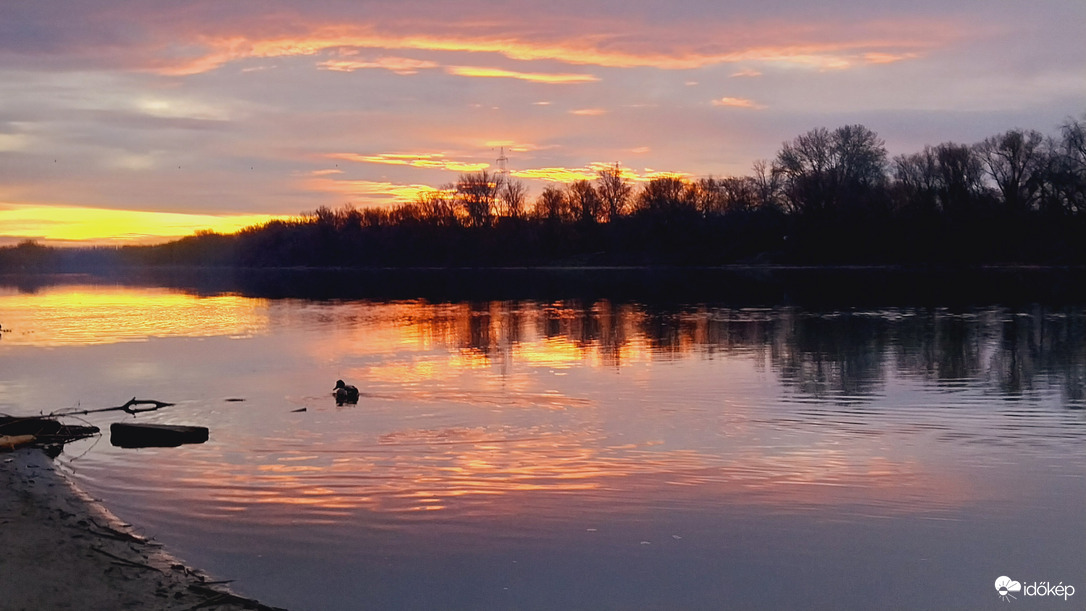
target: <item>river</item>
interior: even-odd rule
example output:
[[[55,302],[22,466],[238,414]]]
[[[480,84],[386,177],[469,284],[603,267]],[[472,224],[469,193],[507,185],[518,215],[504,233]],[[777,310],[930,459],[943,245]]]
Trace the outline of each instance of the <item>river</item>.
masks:
[[[731,298],[694,285],[677,297],[551,286],[513,295],[464,288],[451,295],[336,289],[281,291],[78,277],[0,284],[0,412],[16,415],[119,405],[134,396],[177,404],[135,417],[113,412],[79,417],[102,428],[104,435],[68,445],[58,460],[83,489],[185,561],[233,582],[235,591],[293,611],[355,609],[947,609],[991,608],[1001,603],[996,578],[1080,588],[1070,599],[1015,592],[1019,603],[1071,609],[1086,593],[1086,315],[1083,303],[925,298],[923,304],[864,298],[863,303],[804,302],[780,291]],[[119,420],[208,426],[209,442],[172,448],[125,449],[110,445],[108,425]],[[337,405],[330,391],[338,378],[360,387],[358,404]]]

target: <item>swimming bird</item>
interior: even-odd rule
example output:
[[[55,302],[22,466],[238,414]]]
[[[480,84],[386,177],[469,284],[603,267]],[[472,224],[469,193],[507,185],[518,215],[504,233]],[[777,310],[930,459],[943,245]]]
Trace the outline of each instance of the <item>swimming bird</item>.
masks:
[[[338,405],[357,403],[360,395],[359,391],[354,385],[346,385],[343,380],[337,380],[334,390],[334,394]]]

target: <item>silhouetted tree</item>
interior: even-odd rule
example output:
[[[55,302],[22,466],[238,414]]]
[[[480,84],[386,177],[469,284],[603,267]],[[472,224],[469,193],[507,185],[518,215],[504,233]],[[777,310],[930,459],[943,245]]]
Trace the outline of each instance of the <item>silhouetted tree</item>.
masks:
[[[999,262],[1086,263],[1086,115],[1065,121],[1056,137],[1044,139],[1037,131],[1012,130],[970,146],[948,142],[893,159],[893,184],[887,182],[886,148],[875,133],[860,125],[814,129],[783,145],[775,160],[754,162],[752,176],[690,179],[677,176],[656,177],[634,190],[618,164],[598,170],[595,180],[547,186],[526,211],[527,187],[503,174],[480,172],[461,175],[457,182],[418,194],[414,202],[390,207],[321,207],[298,218],[273,221],[228,235],[203,233],[158,246],[79,252],[79,258],[31,243],[0,249],[0,270],[46,269],[110,264],[284,266],[537,264],[559,262],[614,264],[712,264],[745,261],[823,263]]]
[[[1012,211],[1021,212],[1031,209],[1036,201],[1036,197],[1040,189],[1040,175],[1043,165],[1042,151],[1043,135],[1038,132],[1013,129],[999,135],[987,138],[975,147],[985,171],[1001,192],[1006,206]]]
[[[772,164],[768,160],[760,159],[752,163],[753,176],[751,177],[757,194],[757,205],[762,209],[783,207],[781,203],[781,186],[780,174],[774,171]]]
[[[455,186],[447,185],[440,188],[419,193],[416,198],[416,204],[419,208],[421,218],[428,223],[441,227],[449,227],[459,224],[456,205],[452,195],[455,191]]]
[[[820,213],[836,211],[845,204],[864,203],[873,189],[885,183],[886,150],[883,141],[872,131],[861,125],[847,125],[831,131],[824,128],[818,128],[798,137],[790,143],[784,143],[777,157],[774,169],[782,177],[786,195],[793,210],[802,213]]]
[[[461,209],[465,212],[469,226],[476,227],[482,227],[489,226],[493,217],[498,193],[501,188],[503,177],[499,174],[492,174],[484,170],[480,172],[461,174],[456,184],[456,200]]]
[[[636,209],[640,212],[655,215],[667,216],[683,209],[694,209],[693,203],[688,200],[688,194],[686,182],[678,176],[664,176],[655,178],[644,184],[642,188],[636,197]]]
[[[723,208],[720,212],[746,212],[758,208],[760,197],[759,188],[756,180],[752,177],[728,177],[718,180],[718,187],[722,195]]]
[[[927,146],[921,153],[897,156],[894,160],[894,176],[906,190],[910,205],[926,211],[939,211],[954,215],[969,213],[982,190],[982,170],[980,161],[973,147],[947,142],[934,147]]]
[[[498,198],[501,208],[501,215],[514,219],[520,219],[525,213],[524,207],[527,200],[527,187],[520,181],[513,179],[506,179],[498,192]]]
[[[1069,119],[1062,125],[1059,139],[1049,139],[1046,145],[1044,174],[1041,183],[1041,191],[1038,196],[1041,207],[1049,213],[1076,215],[1086,212],[1086,115],[1083,120]]]
[[[604,213],[608,220],[614,220],[626,213],[633,190],[629,181],[623,176],[620,165],[616,164],[597,171],[597,182],[596,191],[602,203]]]
[[[566,199],[573,217],[584,223],[594,223],[601,219],[602,203],[595,189],[588,180],[576,180],[566,188]]]
[[[558,222],[571,220],[570,209],[568,205],[565,192],[560,188],[552,186],[546,186],[538,198],[535,205],[535,212],[537,217],[552,222]]]
[[[681,199],[688,202],[702,215],[721,214],[725,208],[724,193],[719,184],[718,179],[711,177],[707,177],[691,182],[684,182],[684,192]]]

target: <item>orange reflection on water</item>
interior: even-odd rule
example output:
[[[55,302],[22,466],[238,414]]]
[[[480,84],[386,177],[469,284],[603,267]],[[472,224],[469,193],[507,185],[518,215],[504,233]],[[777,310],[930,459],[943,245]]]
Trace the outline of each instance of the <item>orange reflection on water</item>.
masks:
[[[634,513],[664,504],[711,506],[719,504],[762,507],[774,511],[802,511],[814,508],[834,508],[844,514],[874,507],[883,515],[938,515],[982,499],[984,492],[958,475],[933,469],[916,458],[888,458],[869,451],[847,452],[827,445],[765,453],[747,449],[731,456],[680,448],[669,449],[665,443],[652,440],[616,443],[597,430],[560,430],[502,425],[438,429],[405,429],[367,439],[354,432],[333,440],[334,447],[315,442],[302,449],[265,456],[261,464],[222,466],[228,461],[206,463],[206,471],[189,482],[198,497],[188,500],[210,511],[229,513],[253,506],[265,507],[262,520],[285,523],[330,523],[361,510],[387,514],[444,511],[476,516],[506,516],[522,514],[525,502],[550,507],[548,516],[574,519],[589,506],[613,514]],[[578,500],[565,511],[563,499],[572,493]]]
[[[290,330],[276,346],[322,373],[333,364],[367,393],[359,405],[336,410],[328,396],[308,404],[308,413],[282,421],[287,408],[254,406],[252,413],[215,429],[215,441],[186,456],[187,479],[169,481],[199,511],[228,515],[258,506],[269,521],[323,523],[364,511],[392,515],[517,515],[527,500],[561,518],[588,506],[629,513],[664,504],[754,506],[774,511],[871,506],[880,514],[932,514],[980,500],[990,493],[927,459],[918,448],[889,441],[899,420],[873,410],[863,436],[846,426],[828,427],[817,409],[765,404],[765,396],[742,384],[768,362],[804,364],[810,352],[825,360],[828,348],[787,341],[803,321],[783,312],[768,323],[766,313],[694,307],[662,314],[641,306],[575,302],[395,303],[274,303],[235,297],[199,298],[156,290],[73,287],[31,295],[0,294],[0,308],[60,314],[88,335],[84,343],[176,334],[243,334],[269,327],[271,333]],[[601,370],[714,353],[722,355],[695,368],[631,367],[621,377]],[[846,352],[840,359],[856,369],[867,362]],[[832,416],[841,407],[819,400],[813,405]]]
[[[353,315],[344,315],[330,322],[335,329],[319,346],[311,346],[314,357],[331,353],[349,355],[389,355],[399,352],[415,353],[409,360],[390,359],[353,373],[379,379],[393,379],[418,382],[452,378],[462,372],[496,366],[548,367],[557,369],[583,365],[617,367],[624,364],[650,361],[673,350],[688,350],[698,343],[700,336],[683,337],[680,345],[662,349],[658,342],[647,342],[637,327],[643,319],[631,306],[613,306],[607,302],[599,302],[587,310],[577,305],[558,302],[549,304],[498,302],[478,304],[432,304],[421,300],[386,304],[357,304],[345,307],[356,308]]]
[[[228,336],[246,336],[264,329],[267,324],[266,303],[262,300],[230,296],[200,297],[179,293],[166,289],[131,288],[71,285],[46,288],[32,294],[0,289],[0,320],[7,331],[3,338],[4,345],[58,346],[97,344],[143,340],[153,337],[183,336],[198,337],[221,335]]]

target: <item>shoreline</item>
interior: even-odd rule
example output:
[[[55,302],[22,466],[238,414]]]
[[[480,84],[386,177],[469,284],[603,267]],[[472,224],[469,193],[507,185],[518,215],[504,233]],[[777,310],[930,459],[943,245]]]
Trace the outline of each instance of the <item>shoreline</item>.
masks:
[[[142,537],[75,485],[42,450],[26,448],[0,454],[0,551],[0,590],[4,608],[14,611],[46,609],[157,609],[163,611],[190,611],[197,608],[213,611],[285,611],[237,596],[204,573],[184,565],[155,541]]]

